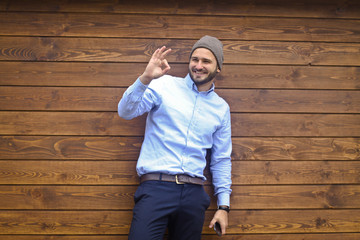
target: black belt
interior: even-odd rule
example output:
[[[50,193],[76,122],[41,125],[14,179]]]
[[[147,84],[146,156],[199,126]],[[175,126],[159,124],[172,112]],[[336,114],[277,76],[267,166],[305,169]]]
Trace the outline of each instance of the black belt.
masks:
[[[156,180],[160,181],[175,182],[178,184],[183,184],[187,183],[191,184],[204,185],[204,181],[202,178],[196,177],[191,177],[187,175],[171,175],[159,173],[151,173],[149,174],[145,174],[140,177],[140,181],[141,183],[145,181]]]

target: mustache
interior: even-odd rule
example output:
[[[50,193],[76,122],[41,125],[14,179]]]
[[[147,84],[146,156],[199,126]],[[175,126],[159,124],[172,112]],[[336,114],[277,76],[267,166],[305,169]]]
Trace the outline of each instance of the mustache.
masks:
[[[198,69],[195,67],[194,67],[190,70],[197,72],[205,72],[206,74],[207,70],[203,69]]]

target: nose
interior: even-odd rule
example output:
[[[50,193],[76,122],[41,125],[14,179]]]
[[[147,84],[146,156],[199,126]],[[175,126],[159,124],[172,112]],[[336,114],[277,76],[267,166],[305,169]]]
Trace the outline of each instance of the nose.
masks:
[[[195,66],[196,69],[202,69],[203,67],[203,65],[201,61],[198,61]]]

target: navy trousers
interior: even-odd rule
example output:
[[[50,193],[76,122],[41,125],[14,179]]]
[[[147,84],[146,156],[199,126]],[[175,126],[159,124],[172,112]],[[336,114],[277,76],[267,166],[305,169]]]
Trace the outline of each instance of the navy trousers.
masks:
[[[128,240],[162,240],[168,228],[168,235],[170,240],[200,240],[204,222],[205,212],[210,204],[210,198],[201,185],[187,184],[177,184],[173,182],[155,181],[147,181],[140,184],[134,196],[135,204],[133,211],[133,217]]]

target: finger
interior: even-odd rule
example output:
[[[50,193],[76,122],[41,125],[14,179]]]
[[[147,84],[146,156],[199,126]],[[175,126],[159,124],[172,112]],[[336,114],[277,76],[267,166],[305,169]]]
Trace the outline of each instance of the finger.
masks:
[[[151,59],[155,61],[159,59],[162,60],[163,58],[161,56],[163,52],[165,45],[164,47],[156,49],[154,53],[152,55]]]
[[[223,235],[227,234],[226,233],[226,228],[225,224],[221,223],[220,223],[222,234]]]
[[[154,53],[152,54],[151,59],[155,59],[159,58],[160,54],[159,53],[160,49],[158,49],[160,48],[156,49]]]
[[[163,59],[167,56],[166,55],[172,51],[172,49],[167,49],[166,51],[162,51],[160,58]]]
[[[164,66],[162,73],[163,71],[163,75],[164,74],[168,72],[171,68],[166,59],[165,58],[162,62]]]
[[[213,218],[209,225],[209,228],[213,228],[216,222],[215,218],[214,220]]]
[[[156,55],[156,56],[160,58],[164,51],[165,51],[166,47],[167,46],[161,46],[163,47],[159,48],[155,51]]]

